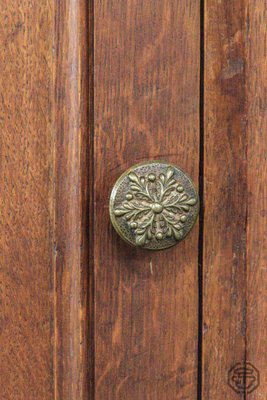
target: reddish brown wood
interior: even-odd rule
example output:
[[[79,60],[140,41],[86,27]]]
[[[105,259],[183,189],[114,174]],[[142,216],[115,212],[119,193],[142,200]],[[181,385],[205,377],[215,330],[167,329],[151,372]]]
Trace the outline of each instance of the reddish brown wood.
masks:
[[[111,188],[121,173],[135,163],[148,159],[164,159],[179,165],[192,176],[197,185],[199,156],[200,0],[89,0],[67,0],[34,2],[11,0],[1,6],[0,146],[1,150],[0,198],[1,334],[1,397],[5,400],[23,399],[46,400],[196,399],[198,380],[198,228],[194,229],[188,238],[176,247],[157,253],[131,248],[120,239],[109,223],[108,202]],[[251,361],[260,372],[260,386],[248,399],[265,400],[267,386],[265,345],[267,333],[266,288],[266,237],[267,63],[266,59],[267,7],[264,0],[205,0],[205,16],[204,149],[204,194],[205,200],[203,248],[203,361],[202,400],[247,399],[246,395],[235,393],[227,384],[227,372],[236,362]]]
[[[94,245],[95,241],[94,232],[94,155],[94,0],[88,0],[88,34],[87,36],[89,49],[88,58],[89,63],[88,64],[88,114],[88,149],[87,153],[89,158],[87,170],[88,176],[88,190],[89,192],[88,207],[89,214],[88,219],[89,223],[88,232],[88,242],[89,262],[88,266],[89,270],[88,275],[88,291],[87,295],[88,303],[88,310],[87,327],[88,331],[87,340],[85,344],[88,348],[88,355],[87,359],[88,367],[88,400],[95,400],[95,322],[94,318],[95,314],[95,289],[94,280],[95,276],[94,272]]]
[[[3,380],[0,397],[6,400],[21,399],[88,399],[93,390],[89,386],[89,362],[93,345],[88,341],[93,301],[89,302],[91,282],[88,278],[89,269],[88,260],[88,203],[89,154],[90,150],[88,123],[88,34],[92,27],[88,22],[88,1],[68,0],[53,2],[41,1],[36,4],[12,0],[7,4],[0,6],[1,10],[1,73],[1,164],[0,180],[1,188],[1,265],[2,295],[1,376]]]
[[[9,400],[18,399],[52,400],[54,391],[53,368],[53,279],[52,256],[53,176],[53,159],[52,152],[53,144],[51,87],[52,75],[52,16],[51,3],[47,1],[31,2],[11,0],[0,4],[1,23],[0,28],[1,53],[0,58],[0,125],[1,129],[0,142],[1,161],[0,176],[0,255],[1,277],[1,391],[1,399]]]
[[[267,360],[266,344],[267,336],[267,238],[267,167],[266,163],[267,155],[267,60],[266,56],[267,46],[267,27],[266,23],[267,17],[267,5],[265,1],[250,0],[248,9],[250,25],[248,37],[248,51],[247,76],[248,89],[247,93],[248,103],[248,113],[247,182],[248,189],[247,206],[247,323],[247,343],[246,358],[260,371],[260,386],[256,391],[249,395],[248,400],[259,400],[267,398],[267,372],[266,368]]]
[[[89,266],[89,190],[92,186],[88,176],[91,171],[89,163],[90,159],[91,145],[89,139],[88,121],[89,103],[88,43],[89,31],[93,29],[89,23],[88,6],[87,1],[75,0],[63,0],[55,3],[54,48],[54,114],[55,150],[54,156],[55,168],[54,189],[55,193],[54,214],[54,259],[55,333],[55,351],[54,355],[55,383],[55,398],[64,400],[89,399],[92,393],[92,388],[89,382],[89,372],[92,368],[89,362],[92,358],[93,344],[90,340],[90,327],[93,311],[92,307],[91,280]]]
[[[205,12],[205,82],[204,86],[205,100],[205,161],[204,165],[205,203],[204,236],[204,281],[203,372],[203,399],[247,399],[246,394],[236,394],[227,384],[228,370],[237,363],[251,361],[260,371],[262,381],[260,387],[248,398],[259,399],[266,398],[266,354],[263,350],[266,334],[266,224],[264,220],[266,212],[266,80],[266,25],[264,21],[266,17],[266,5],[265,1],[241,0],[235,2],[207,0]]]
[[[227,0],[221,1],[207,0],[205,14],[205,150],[204,176],[205,206],[204,235],[204,286],[203,369],[203,399],[237,399],[237,395],[227,384],[227,372],[235,363],[245,361],[246,307],[246,229],[247,207],[246,203],[247,189],[247,123],[247,109],[246,74],[247,50],[246,1],[240,0],[230,4]]]
[[[164,159],[179,165],[189,173],[197,185],[198,175],[199,131],[199,1],[192,0],[168,1],[118,0],[95,0],[95,247],[95,315],[96,399],[196,399],[197,385],[198,288],[197,282],[198,256],[198,231],[197,226],[185,241],[174,248],[160,252],[148,252],[131,248],[120,239],[110,225],[108,211],[108,204],[111,188],[120,174],[132,165],[146,159]]]

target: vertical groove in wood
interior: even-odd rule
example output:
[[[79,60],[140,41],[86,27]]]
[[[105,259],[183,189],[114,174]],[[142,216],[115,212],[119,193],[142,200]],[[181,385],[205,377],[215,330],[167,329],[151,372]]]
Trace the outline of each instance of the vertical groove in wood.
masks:
[[[248,49],[247,26],[247,10],[248,0],[226,1],[206,0],[205,15],[205,168],[204,184],[205,209],[203,281],[204,289],[203,354],[203,399],[237,399],[237,394],[227,384],[227,375],[230,368],[237,363],[246,361],[246,285],[247,263],[246,255],[247,207],[248,190],[247,185],[247,148],[248,142],[247,119],[247,55]],[[238,398],[245,398],[241,393]]]
[[[88,341],[90,318],[90,312],[89,290],[90,286],[88,250],[89,216],[89,170],[90,144],[88,126],[89,96],[88,57],[88,5],[86,0],[62,0],[54,2],[54,56],[53,60],[54,72],[54,132],[55,136],[54,159],[54,243],[53,256],[54,260],[55,334],[55,355],[54,360],[55,382],[55,399],[73,400],[80,399],[87,400],[89,395],[89,345]]]
[[[205,68],[205,0],[201,0],[200,3],[200,69],[199,92],[199,195],[200,201],[199,224],[198,254],[198,387],[197,400],[202,400],[202,385],[203,363],[203,333],[202,329],[203,325],[203,259],[204,237],[204,222],[205,218],[204,211],[204,150],[205,143],[204,130],[204,100],[205,88],[204,84]]]

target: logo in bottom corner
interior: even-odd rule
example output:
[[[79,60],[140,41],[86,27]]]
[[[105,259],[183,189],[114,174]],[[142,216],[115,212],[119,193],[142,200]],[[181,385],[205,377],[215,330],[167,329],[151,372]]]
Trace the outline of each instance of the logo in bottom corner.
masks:
[[[244,363],[237,363],[229,370],[228,375],[228,384],[236,393],[243,394],[249,394],[256,390],[259,386],[260,382],[260,376],[259,372],[256,367],[249,362]]]

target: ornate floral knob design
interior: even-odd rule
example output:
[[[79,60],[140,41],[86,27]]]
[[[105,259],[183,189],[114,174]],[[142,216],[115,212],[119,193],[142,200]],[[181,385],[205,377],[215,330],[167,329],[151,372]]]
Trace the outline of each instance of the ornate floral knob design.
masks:
[[[113,188],[110,199],[110,215],[113,226],[121,237],[129,244],[147,249],[158,250],[170,247],[183,240],[192,228],[196,220],[199,210],[199,199],[193,184],[189,176],[180,169],[163,161],[150,161],[133,166],[120,177]]]

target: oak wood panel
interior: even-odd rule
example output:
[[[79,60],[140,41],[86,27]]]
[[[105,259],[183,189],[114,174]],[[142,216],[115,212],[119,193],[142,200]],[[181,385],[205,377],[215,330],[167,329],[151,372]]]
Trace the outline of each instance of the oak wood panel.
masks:
[[[89,235],[92,231],[89,227],[89,194],[93,177],[91,172],[90,159],[91,151],[89,124],[89,70],[93,67],[89,62],[88,37],[93,28],[89,22],[89,10],[87,0],[61,0],[54,3],[54,42],[53,75],[54,105],[53,109],[55,138],[54,153],[54,192],[55,196],[54,211],[53,251],[54,259],[55,331],[55,348],[54,357],[55,379],[55,398],[65,400],[87,400],[92,398],[92,386],[90,382],[93,358],[93,346],[91,332],[93,300],[91,291],[92,285],[89,263]]]
[[[267,222],[267,95],[267,6],[266,1],[249,0],[249,19],[250,25],[248,43],[248,64],[247,68],[248,82],[248,137],[247,160],[248,164],[247,173],[248,188],[247,209],[247,325],[247,346],[246,353],[247,359],[260,371],[260,385],[258,389],[247,397],[252,400],[267,399],[267,372],[266,368],[267,362],[266,342],[267,338]]]
[[[1,44],[0,61],[0,130],[1,165],[0,172],[0,233],[1,297],[1,399],[8,400],[22,399],[37,400],[52,399],[54,390],[53,371],[53,289],[52,246],[51,236],[52,228],[52,218],[53,188],[52,182],[53,168],[52,147],[53,143],[52,130],[52,104],[51,93],[52,71],[52,1],[42,0],[35,2],[11,0],[0,2],[0,40]]]
[[[95,399],[195,399],[197,395],[198,286],[198,231],[197,226],[186,240],[174,248],[160,252],[149,252],[135,249],[122,242],[110,225],[108,211],[108,203],[112,186],[119,175],[132,165],[145,159],[164,159],[179,165],[192,176],[196,185],[198,180],[199,146],[199,16],[200,4],[198,0],[145,0],[96,0],[94,7],[95,84],[94,88],[95,150],[95,244],[94,248],[95,278]]]
[[[227,385],[227,375],[230,368],[238,362],[252,362],[261,372],[261,386],[248,398],[259,399],[266,398],[266,353],[263,349],[266,338],[266,202],[266,42],[266,3],[262,1],[242,0],[236,2],[207,0],[205,11],[205,139],[204,186],[205,202],[204,237],[204,274],[203,378],[203,398],[222,399],[247,398],[246,394],[238,394]]]
[[[1,291],[3,311],[1,318],[1,399],[65,399],[91,399],[92,387],[89,383],[93,347],[89,328],[93,306],[92,295],[88,255],[89,239],[89,191],[93,184],[89,180],[91,168],[89,162],[91,149],[88,116],[89,99],[88,36],[92,26],[89,22],[88,2],[79,0],[41,1],[37,3],[13,0],[0,6],[1,14],[1,81],[1,168],[0,173],[1,195],[1,235],[0,239],[1,255]]]
[[[234,364],[245,360],[246,310],[246,252],[247,184],[247,110],[246,73],[247,51],[247,1],[239,0],[234,2],[207,0],[205,11],[205,73],[204,92],[205,96],[204,181],[205,214],[204,225],[203,298],[204,303],[203,312],[204,323],[203,330],[203,399],[229,399],[244,398],[239,396],[227,385],[227,372]]]

